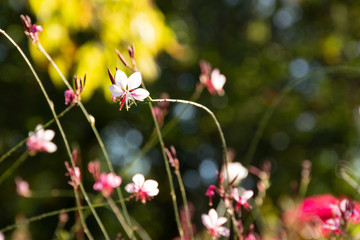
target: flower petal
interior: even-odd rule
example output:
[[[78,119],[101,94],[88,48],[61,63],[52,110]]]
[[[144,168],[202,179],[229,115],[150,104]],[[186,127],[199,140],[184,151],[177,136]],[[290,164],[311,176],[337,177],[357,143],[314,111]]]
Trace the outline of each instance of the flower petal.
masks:
[[[127,184],[125,187],[125,190],[130,193],[132,193],[136,191],[136,188],[134,184],[133,183],[129,183],[131,184]]]
[[[225,227],[219,227],[217,230],[217,232],[221,235],[226,236],[224,237],[229,237],[230,235],[230,231]]]
[[[114,84],[108,87],[112,95],[116,97],[122,96],[125,92],[117,85]]]
[[[145,179],[143,175],[141,174],[135,174],[132,179],[135,185],[141,188],[143,186]]]
[[[131,95],[137,100],[141,101],[143,100],[151,94],[146,90],[142,88],[139,88],[131,92]]]
[[[43,140],[50,141],[52,140],[55,135],[55,132],[52,130],[46,130],[44,131]]]
[[[223,217],[219,217],[217,220],[217,226],[220,226],[226,222],[227,222],[227,218]]]
[[[57,146],[53,143],[51,142],[47,142],[43,144],[45,145],[43,146],[45,151],[51,153],[55,152],[57,150]]]
[[[127,82],[128,86],[128,90],[136,89],[137,88],[141,85],[142,79],[141,73],[140,72],[136,72],[134,73],[128,78]]]
[[[148,196],[156,196],[159,192],[158,186],[158,182],[154,180],[146,180],[144,183],[143,189],[145,193],[146,192]]]
[[[202,217],[201,215],[203,225],[208,229],[211,229],[212,227],[212,222],[210,221],[210,217],[208,215],[204,214],[202,214]]]
[[[115,74],[115,80],[116,84],[122,88],[123,90],[127,90],[126,89],[128,83],[128,79],[126,75],[123,71],[119,70],[117,70]]]

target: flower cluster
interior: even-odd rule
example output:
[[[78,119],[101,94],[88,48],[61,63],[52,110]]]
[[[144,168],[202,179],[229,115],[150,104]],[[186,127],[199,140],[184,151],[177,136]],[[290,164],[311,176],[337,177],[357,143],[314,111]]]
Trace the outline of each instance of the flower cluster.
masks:
[[[56,151],[57,150],[57,146],[53,143],[51,141],[56,133],[52,130],[44,130],[41,124],[40,124],[36,126],[35,132],[29,132],[29,137],[26,144],[27,144],[29,155],[34,155],[38,152],[47,152],[51,153]]]
[[[149,92],[145,89],[139,87],[142,81],[142,77],[140,72],[136,72],[132,74],[129,79],[123,71],[117,69],[114,78],[111,73],[108,69],[110,79],[112,84],[109,88],[113,98],[113,102],[120,102],[120,109],[121,111],[125,103],[127,111],[133,103],[136,105],[136,100],[142,101],[149,96]]]

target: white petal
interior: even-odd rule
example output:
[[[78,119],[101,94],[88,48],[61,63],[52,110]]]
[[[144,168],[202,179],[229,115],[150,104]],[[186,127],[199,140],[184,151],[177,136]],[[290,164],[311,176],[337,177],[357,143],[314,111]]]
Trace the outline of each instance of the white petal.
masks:
[[[146,90],[142,88],[139,88],[131,92],[131,95],[137,100],[141,101],[145,99],[145,98],[149,96],[149,92]]]
[[[144,183],[143,190],[148,194],[146,195],[152,196],[156,196],[159,192],[158,185],[157,181],[153,180],[146,180]]]
[[[129,183],[131,184],[127,184],[125,187],[125,190],[130,193],[131,193],[135,192],[135,188],[136,189],[133,183]]]
[[[46,151],[50,153],[52,153],[56,151],[57,150],[57,146],[53,143],[51,142],[47,142],[44,146],[45,151]]]
[[[219,69],[214,69],[211,74],[211,81],[214,87],[217,91],[222,90],[223,87],[226,81],[226,79],[224,75],[220,74],[220,73]]]
[[[144,183],[145,179],[143,175],[141,174],[135,174],[132,179],[135,185],[139,187],[142,187]]]
[[[220,226],[226,222],[227,222],[227,219],[224,217],[219,217],[217,220],[217,226]]]
[[[211,208],[213,209],[210,209],[208,215],[209,215],[210,221],[212,225],[212,226],[216,226],[216,224],[218,220],[218,215],[215,209]]]
[[[113,96],[118,97],[124,94],[125,92],[117,85],[114,84],[108,87],[110,91]]]
[[[208,215],[204,214],[202,214],[202,217],[201,215],[203,225],[208,229],[211,229],[213,227],[211,221],[210,222],[210,217]]]
[[[127,81],[128,87],[129,90],[138,88],[141,84],[142,80],[142,77],[140,72],[136,72],[132,74]]]
[[[45,132],[44,130],[43,140],[49,141],[52,140],[55,134],[56,133],[52,130],[46,130]]]
[[[126,89],[128,83],[128,79],[126,75],[123,71],[119,70],[117,70],[115,74],[115,80],[116,84],[122,88],[123,90],[127,90]]]

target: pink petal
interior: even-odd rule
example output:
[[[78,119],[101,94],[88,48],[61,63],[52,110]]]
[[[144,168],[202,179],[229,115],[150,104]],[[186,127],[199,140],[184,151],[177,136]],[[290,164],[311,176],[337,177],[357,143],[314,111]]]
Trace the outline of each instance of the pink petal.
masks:
[[[124,90],[126,90],[126,88],[128,84],[128,79],[126,75],[123,71],[119,70],[117,70],[115,74],[115,80],[116,84],[122,88]]]
[[[218,227],[217,232],[221,235],[226,236],[224,237],[229,237],[230,236],[230,232],[227,228],[223,227]]]
[[[113,96],[118,97],[124,94],[125,92],[117,85],[114,84],[108,87],[110,91]]]
[[[132,74],[127,81],[128,85],[128,90],[136,89],[137,88],[141,85],[142,79],[141,73],[140,72],[136,72]]]
[[[143,100],[151,94],[146,90],[142,88],[139,88],[131,92],[131,95],[137,100],[141,101]]]
[[[253,196],[254,192],[252,190],[248,190],[244,192],[241,196],[241,201],[244,202],[245,202]]]

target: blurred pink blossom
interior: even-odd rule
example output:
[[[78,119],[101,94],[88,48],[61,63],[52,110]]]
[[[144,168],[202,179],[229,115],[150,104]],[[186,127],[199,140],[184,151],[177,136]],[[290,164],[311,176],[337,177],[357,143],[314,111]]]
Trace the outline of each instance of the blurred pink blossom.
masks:
[[[18,195],[24,197],[30,197],[32,193],[31,192],[28,182],[24,181],[21,177],[16,177],[15,180],[16,186],[16,190]]]
[[[211,236],[216,239],[222,235],[222,236],[229,237],[230,233],[228,229],[224,227],[220,226],[223,225],[226,221],[227,223],[227,219],[224,217],[218,217],[218,215],[215,209],[211,208],[213,209],[210,209],[208,215],[204,214],[202,214],[202,222],[207,229]]]
[[[97,191],[101,191],[104,197],[109,197],[113,192],[114,188],[119,187],[122,181],[122,180],[120,177],[113,173],[107,173],[109,174],[103,173],[100,175],[100,179],[93,185],[93,189]]]
[[[113,80],[111,76],[111,79],[113,83],[109,88],[113,98],[113,100],[115,96],[120,102],[120,111],[125,103],[127,111],[132,103],[136,104],[136,100],[142,101],[149,96],[149,92],[145,89],[139,87],[142,81],[142,77],[140,72],[135,72],[128,78],[125,73],[120,70],[117,70]],[[129,104],[130,100],[132,102]]]
[[[125,190],[130,193],[133,193],[132,196],[135,196],[137,201],[138,200],[140,199],[142,203],[146,204],[146,200],[150,200],[151,198],[155,196],[159,193],[158,184],[155,180],[151,180],[151,179],[145,181],[144,175],[140,174],[135,174],[132,179],[133,181],[134,182],[126,185]]]
[[[38,152],[43,152],[43,151],[51,153],[56,151],[57,150],[57,146],[53,143],[51,141],[56,133],[52,130],[44,130],[41,124],[40,124],[36,126],[35,132],[30,132],[29,135],[30,136],[26,143],[28,148],[28,151],[30,155],[34,155]]]
[[[248,211],[252,208],[250,204],[247,201],[253,196],[254,192],[251,190],[245,190],[247,191],[243,192],[241,196],[239,196],[238,190],[239,189],[235,188],[233,190],[233,196],[237,204],[235,207],[235,209],[237,209],[241,206],[242,206]]]
[[[224,93],[223,87],[226,81],[226,77],[224,75],[220,74],[220,70],[216,68],[212,70],[211,65],[207,62],[203,60],[201,61],[200,62],[200,67],[201,71],[200,80],[201,83],[206,86],[210,94],[214,95],[216,94],[221,95],[225,94]]]
[[[26,15],[22,15],[20,16],[23,22],[25,31],[24,29],[25,34],[33,40],[33,43],[38,43],[39,39],[38,36],[38,32],[42,32],[43,30],[43,28],[39,25],[32,24],[30,17]]]
[[[65,100],[65,105],[70,105],[68,104],[74,105],[75,101],[75,92],[74,92],[70,90],[65,90],[64,94]]]

